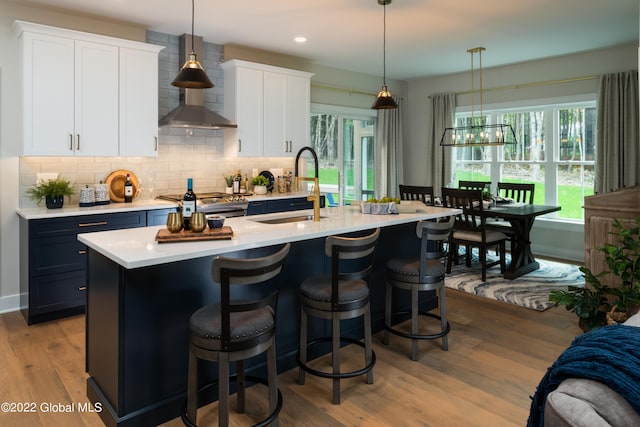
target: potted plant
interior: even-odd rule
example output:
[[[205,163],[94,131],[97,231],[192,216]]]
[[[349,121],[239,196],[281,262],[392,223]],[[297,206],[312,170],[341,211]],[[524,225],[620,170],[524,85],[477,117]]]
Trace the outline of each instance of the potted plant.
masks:
[[[31,199],[36,200],[39,205],[44,197],[46,205],[48,209],[63,208],[64,196],[70,196],[74,193],[74,189],[70,181],[60,178],[44,181],[40,181],[27,191],[27,193]]]
[[[257,175],[259,176],[254,177],[251,182],[253,186],[253,190],[255,194],[266,194],[267,190],[267,186],[270,184],[269,179],[262,175]]]
[[[640,217],[636,217],[635,223],[627,227],[617,219],[613,220],[616,231],[610,233],[617,237],[615,244],[606,243],[605,246],[597,249],[604,253],[608,269],[596,274],[586,267],[580,267],[587,286],[583,287],[569,287],[567,291],[562,290],[552,291],[549,298],[558,305],[564,305],[566,309],[574,312],[579,317],[581,326],[585,331],[609,323],[623,322],[631,315],[638,311],[640,304]],[[600,278],[611,274],[618,278],[619,286],[611,287],[601,282]]]
[[[235,179],[235,176],[233,175],[228,175],[230,176],[223,175],[226,185],[225,193],[228,194],[233,194],[233,183]]]

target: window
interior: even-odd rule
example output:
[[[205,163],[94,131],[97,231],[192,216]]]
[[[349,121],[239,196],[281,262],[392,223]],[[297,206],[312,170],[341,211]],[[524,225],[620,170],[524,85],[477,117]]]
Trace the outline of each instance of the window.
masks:
[[[583,221],[583,197],[594,194],[596,111],[594,99],[568,103],[551,103],[542,106],[496,109],[474,119],[476,123],[502,123],[511,124],[516,132],[517,144],[500,146],[452,148],[453,176],[451,181],[455,186],[459,180],[484,180],[493,182],[493,192],[498,181],[536,183],[534,204],[560,205],[562,209],[555,213],[555,217],[564,220]],[[456,126],[466,126],[471,124],[470,113],[458,112],[456,116]]]
[[[318,154],[320,167],[319,172],[320,188],[322,193],[331,195],[336,204],[348,204],[354,200],[363,200],[369,198],[374,193],[375,149],[375,118],[369,110],[363,110],[344,107],[337,107],[321,105],[312,105],[311,122],[311,145]]]

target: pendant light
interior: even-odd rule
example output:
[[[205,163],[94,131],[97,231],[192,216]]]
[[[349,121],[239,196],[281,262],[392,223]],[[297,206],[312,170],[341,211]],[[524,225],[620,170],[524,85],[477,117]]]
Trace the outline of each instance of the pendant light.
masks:
[[[208,77],[199,61],[197,61],[197,56],[194,51],[194,20],[195,0],[192,0],[192,12],[191,51],[189,58],[182,67],[179,73],[171,84],[174,86],[182,88],[199,89],[203,89],[210,88],[214,86]]]
[[[374,102],[371,108],[374,109],[393,109],[399,107],[388,90],[386,84],[386,6],[392,2],[392,0],[377,0],[379,5],[382,5],[384,10],[383,19],[383,85]]]
[[[471,92],[472,96],[471,115],[471,125],[448,128],[446,128],[440,142],[440,146],[490,146],[495,145],[499,146],[507,144],[516,144],[516,138],[514,130],[512,126],[508,124],[490,124],[484,123],[483,106],[482,52],[486,50],[484,47],[475,47],[467,50],[471,57]],[[479,117],[475,117],[475,91],[474,54],[478,54],[479,58],[479,83],[480,113]]]

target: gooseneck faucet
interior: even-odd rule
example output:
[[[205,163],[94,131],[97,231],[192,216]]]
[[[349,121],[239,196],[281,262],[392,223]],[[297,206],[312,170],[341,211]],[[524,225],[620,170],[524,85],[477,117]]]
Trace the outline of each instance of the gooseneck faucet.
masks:
[[[296,155],[294,169],[294,184],[296,191],[299,186],[299,181],[310,181],[314,183],[314,190],[313,195],[306,196],[308,201],[313,201],[314,211],[314,222],[320,222],[320,194],[318,172],[319,174],[319,163],[317,154],[311,146],[305,146],[300,149]],[[310,151],[313,157],[315,166],[315,178],[307,177],[299,177],[298,166],[298,162],[301,155],[305,151]]]

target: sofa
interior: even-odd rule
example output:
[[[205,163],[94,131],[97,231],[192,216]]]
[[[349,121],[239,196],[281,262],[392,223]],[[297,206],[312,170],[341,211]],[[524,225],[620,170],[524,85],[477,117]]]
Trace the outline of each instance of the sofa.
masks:
[[[547,394],[544,409],[544,427],[598,427],[602,426],[623,427],[635,427],[640,426],[640,415],[626,399],[601,382],[582,378],[567,378],[562,381],[555,390]],[[640,312],[627,320],[624,324],[628,326],[640,327]]]

